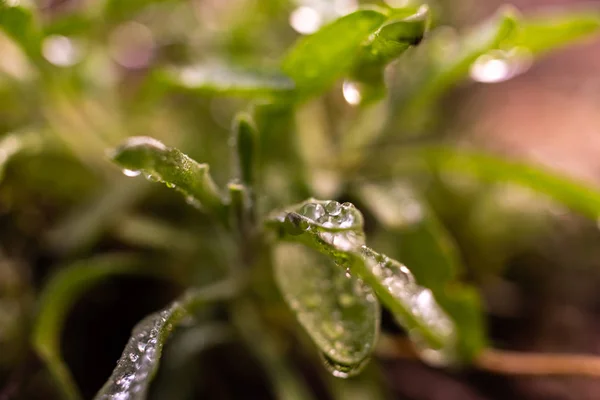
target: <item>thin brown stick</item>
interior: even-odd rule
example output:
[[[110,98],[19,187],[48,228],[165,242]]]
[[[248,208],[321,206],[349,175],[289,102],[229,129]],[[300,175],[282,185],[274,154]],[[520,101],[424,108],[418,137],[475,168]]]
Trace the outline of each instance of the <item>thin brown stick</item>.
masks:
[[[501,374],[520,375],[561,375],[584,376],[600,378],[600,357],[591,355],[567,354],[535,353],[523,353],[511,351],[504,351],[492,349],[485,349],[477,358],[474,363],[475,366],[483,370]]]
[[[535,353],[526,353],[486,348],[473,362],[473,366],[479,369],[498,374],[512,375],[559,376],[586,376],[600,379],[600,356],[571,354]],[[408,359],[419,360],[418,355],[412,346],[409,340],[403,337],[395,337],[383,336],[376,353],[384,358]]]

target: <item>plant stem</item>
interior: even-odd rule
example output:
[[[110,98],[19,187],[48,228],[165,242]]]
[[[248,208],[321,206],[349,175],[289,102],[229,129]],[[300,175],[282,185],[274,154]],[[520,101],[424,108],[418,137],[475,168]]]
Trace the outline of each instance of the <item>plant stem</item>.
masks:
[[[570,354],[536,353],[529,353],[509,351],[487,348],[482,351],[471,364],[476,368],[493,373],[509,375],[550,376],[585,376],[600,379],[600,356],[592,355]],[[396,359],[408,359],[419,360],[418,356],[408,339],[404,337],[388,337],[381,337],[380,344],[377,349],[377,353],[381,358]]]

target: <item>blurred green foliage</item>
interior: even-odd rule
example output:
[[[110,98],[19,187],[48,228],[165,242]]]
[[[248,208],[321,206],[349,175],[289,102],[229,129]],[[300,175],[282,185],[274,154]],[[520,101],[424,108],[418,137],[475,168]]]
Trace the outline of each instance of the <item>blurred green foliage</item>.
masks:
[[[306,357],[311,364],[321,357],[336,377],[348,377],[362,371],[375,348],[380,328],[379,302],[393,313],[427,364],[467,366],[488,344],[479,285],[488,274],[500,274],[512,248],[497,248],[513,225],[497,228],[500,238],[486,233],[488,219],[503,220],[504,210],[485,206],[481,196],[464,196],[465,178],[469,193],[481,193],[485,184],[509,184],[506,191],[531,190],[531,206],[513,218],[551,219],[546,203],[565,207],[596,220],[600,213],[600,190],[533,166],[462,148],[443,139],[439,99],[465,80],[507,79],[525,71],[532,58],[598,32],[600,13],[544,13],[523,17],[510,7],[460,35],[433,18],[437,11],[416,2],[397,10],[382,2],[343,9],[326,0],[307,3],[283,0],[181,1],[106,1],[46,5],[10,0],[0,4],[0,163],[1,273],[17,277],[0,294],[0,307],[18,302],[18,313],[2,321],[1,347],[24,349],[0,361],[4,375],[26,360],[22,331],[31,331],[31,346],[46,365],[34,387],[47,397],[81,398],[80,389],[62,356],[61,334],[69,312],[89,288],[116,275],[146,273],[189,290],[171,305],[145,319],[135,330],[105,387],[82,388],[99,398],[144,398],[173,389],[182,399],[190,396],[177,383],[177,360],[159,370],[162,347],[173,330],[173,346],[201,358],[205,346],[188,338],[191,332],[227,332],[224,336],[249,348],[281,398],[316,398],[286,354],[296,341],[319,349]],[[462,201],[483,213],[467,243],[447,225],[453,211],[445,199]],[[348,382],[373,398],[383,397],[373,378]],[[468,264],[470,249],[490,249],[490,265]],[[182,192],[191,207],[162,187],[126,178],[141,175]],[[505,76],[490,76],[489,61],[505,63]],[[351,200],[365,215],[349,204],[304,199],[312,197]],[[341,389],[323,373],[332,397]],[[526,234],[534,237],[543,221]]]

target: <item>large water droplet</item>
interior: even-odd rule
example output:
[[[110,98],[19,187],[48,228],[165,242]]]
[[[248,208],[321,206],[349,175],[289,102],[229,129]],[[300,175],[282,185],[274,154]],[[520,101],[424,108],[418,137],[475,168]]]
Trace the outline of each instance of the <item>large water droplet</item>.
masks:
[[[359,362],[355,364],[341,364],[336,362],[329,357],[325,354],[321,353],[321,358],[326,368],[331,372],[333,376],[344,379],[352,377],[356,375],[361,372],[368,363],[370,359],[368,358]]]
[[[485,83],[494,83],[506,81],[528,70],[531,65],[531,55],[526,49],[516,48],[509,51],[499,50],[495,50],[481,56],[473,63],[470,69],[470,75],[473,80]]]
[[[325,210],[328,214],[332,216],[336,216],[340,214],[342,210],[342,208],[341,204],[336,201],[330,201],[324,206]]]
[[[125,176],[130,177],[136,177],[140,175],[142,171],[136,170],[123,169],[122,171]]]
[[[300,214],[316,222],[325,214],[325,210],[323,206],[318,203],[307,203],[300,209]]]

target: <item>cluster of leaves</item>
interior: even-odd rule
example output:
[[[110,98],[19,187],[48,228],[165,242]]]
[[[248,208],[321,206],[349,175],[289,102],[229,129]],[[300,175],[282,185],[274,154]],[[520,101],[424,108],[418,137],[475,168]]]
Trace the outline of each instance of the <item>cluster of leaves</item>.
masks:
[[[205,232],[220,232],[214,240],[232,251],[211,255],[222,268],[213,275],[226,275],[217,285],[191,289],[172,304],[138,323],[113,374],[95,398],[145,399],[158,368],[164,343],[177,326],[207,323],[197,314],[213,305],[228,304],[232,322],[240,332],[262,332],[254,308],[274,299],[261,297],[262,286],[257,286],[264,274],[273,274],[282,295],[335,377],[351,377],[362,370],[376,347],[380,326],[380,303],[394,315],[425,362],[440,366],[456,366],[470,363],[486,346],[483,311],[477,289],[463,281],[465,270],[453,239],[412,178],[417,173],[438,176],[441,171],[487,181],[522,185],[594,219],[600,215],[600,191],[537,168],[449,146],[414,145],[382,151],[379,145],[392,136],[408,133],[419,135],[435,121],[436,103],[443,94],[467,77],[471,66],[486,54],[520,48],[535,56],[596,32],[600,25],[600,14],[563,14],[520,17],[513,9],[505,9],[464,35],[448,37],[441,28],[432,29],[427,5],[398,8],[369,6],[333,20],[314,34],[298,39],[275,68],[248,68],[207,62],[159,65],[149,73],[127,110],[144,116],[163,99],[184,93],[187,100],[217,95],[249,99],[246,110],[234,119],[232,133],[234,172],[229,180],[224,168],[212,179],[208,164],[200,164],[178,150],[148,136],[132,136],[108,154],[128,176],[144,175],[149,181],[162,182],[184,195],[187,203],[210,216],[202,222]],[[105,171],[104,148],[122,139],[128,129],[127,121],[97,128],[79,120],[72,110],[75,101],[83,101],[88,90],[108,95],[103,87],[88,89],[89,64],[62,71],[44,59],[41,48],[50,35],[74,33],[98,14],[129,15],[136,10],[121,10],[116,1],[107,1],[103,8],[72,15],[69,23],[40,24],[31,8],[2,4],[0,11],[0,28],[12,39],[35,72],[27,79],[5,74],[7,93],[16,86],[31,102],[31,112],[17,111],[16,123],[27,122],[0,140],[0,169],[14,156],[34,150],[39,154],[71,152],[92,170]],[[79,398],[78,390],[60,354],[60,333],[69,309],[87,288],[114,274],[162,273],[145,267],[137,256],[107,253],[63,268],[45,287],[34,324],[33,345],[67,398]],[[84,250],[102,234],[108,215],[128,207],[150,190],[147,185],[111,179],[112,187],[89,207],[51,232],[59,250],[70,255]],[[335,142],[320,133],[302,116],[343,79],[360,90],[361,103],[352,123],[371,132],[350,131]],[[119,228],[124,240],[181,251],[188,237],[151,222],[133,220]],[[388,240],[401,240],[401,252],[374,234],[373,242],[387,248],[401,263],[366,246],[364,216],[352,204],[312,199],[291,206],[287,204],[323,192],[354,199],[379,223]],[[299,399],[305,397],[307,391],[280,369],[268,346],[259,345],[258,350],[277,384],[293,388]],[[333,173],[333,191],[318,188],[319,177]],[[386,81],[386,67],[400,71],[392,81]],[[214,143],[207,139],[203,156],[210,158]],[[175,134],[162,139],[169,144],[182,139]],[[368,177],[383,176],[385,183],[370,182]],[[377,123],[370,121],[374,112],[383,112]],[[101,36],[108,26],[99,26],[93,34]],[[158,239],[147,234],[165,228]],[[107,113],[88,105],[86,112]],[[75,127],[80,137],[65,132]],[[218,165],[222,151],[212,155]],[[281,193],[282,179],[288,193]],[[74,98],[63,96],[66,89]]]

